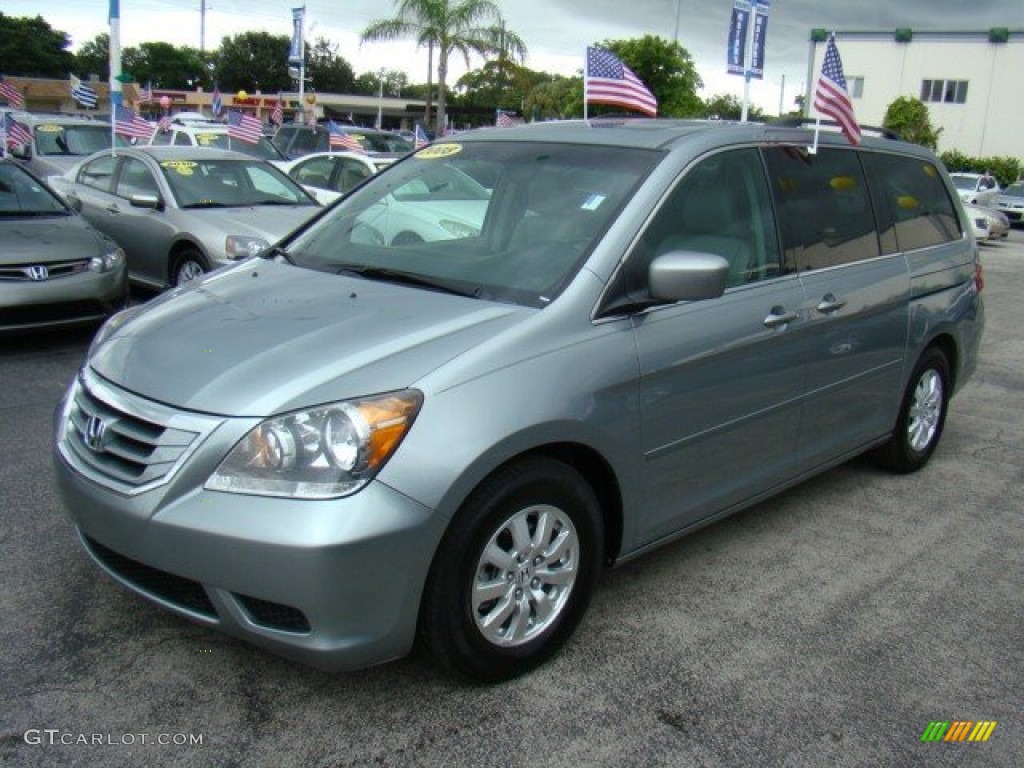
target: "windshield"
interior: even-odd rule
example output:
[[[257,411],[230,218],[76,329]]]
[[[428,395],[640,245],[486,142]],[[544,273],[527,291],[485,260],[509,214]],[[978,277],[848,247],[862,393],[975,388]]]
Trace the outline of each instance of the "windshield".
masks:
[[[1024,197],[1024,182],[1016,182],[1009,185],[1002,193],[1005,196],[1020,197]]]
[[[85,156],[104,149],[109,149],[112,144],[111,126],[100,123],[89,125],[66,125],[53,123],[36,125],[34,132],[37,153],[42,156]],[[116,146],[129,146],[129,142],[124,137],[116,135]]]
[[[0,163],[0,216],[38,215],[45,214],[68,215],[70,210],[43,185],[18,166],[11,163]]]
[[[306,193],[286,175],[266,162],[228,159],[200,160],[161,160],[160,167],[171,188],[178,206],[184,208],[215,207],[236,207],[258,205],[317,205]]]
[[[255,144],[231,137],[225,130],[220,132],[197,132],[194,137],[196,145],[238,151],[261,159],[278,160],[282,159],[281,153],[265,138],[261,138]]]
[[[978,184],[978,178],[976,177],[967,176],[952,174],[951,178],[956,189],[961,190],[975,190]]]
[[[446,142],[428,147],[365,182],[317,223],[287,246],[288,258],[298,265],[331,273],[358,274],[369,279],[390,279],[485,298],[541,307],[552,301],[574,276],[590,251],[641,181],[663,155],[654,151],[606,147],[509,142]]]

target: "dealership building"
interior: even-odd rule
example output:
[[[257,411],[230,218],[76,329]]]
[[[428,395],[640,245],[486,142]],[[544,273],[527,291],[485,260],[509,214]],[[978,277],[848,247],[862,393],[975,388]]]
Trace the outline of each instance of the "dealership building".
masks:
[[[863,125],[882,126],[887,106],[900,97],[918,98],[927,106],[932,126],[942,129],[938,141],[938,151],[956,150],[971,157],[1009,156],[1024,160],[1024,100],[1019,75],[1024,72],[1024,29],[995,28],[985,31],[928,31],[905,29],[882,31],[835,31],[836,42],[857,119]],[[813,118],[813,88],[821,71],[829,31],[815,28],[811,33],[807,81],[810,85],[806,102]]]

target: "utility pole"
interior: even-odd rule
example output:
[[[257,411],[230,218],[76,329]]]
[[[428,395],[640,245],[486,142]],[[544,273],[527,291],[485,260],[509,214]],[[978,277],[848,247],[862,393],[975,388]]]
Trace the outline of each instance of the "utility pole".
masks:
[[[206,0],[200,0],[200,14],[201,18],[200,27],[200,53],[205,52],[205,27],[206,5]]]

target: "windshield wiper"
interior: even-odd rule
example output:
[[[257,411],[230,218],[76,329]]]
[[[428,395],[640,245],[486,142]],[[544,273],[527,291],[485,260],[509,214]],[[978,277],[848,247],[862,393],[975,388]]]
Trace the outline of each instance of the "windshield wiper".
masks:
[[[186,209],[201,208],[213,208],[236,207],[241,207],[236,204],[229,204],[212,201],[200,201],[183,205],[181,207]]]
[[[345,264],[337,268],[336,274],[345,275],[354,275],[365,279],[409,285],[426,288],[464,297],[476,298],[480,296],[480,289],[468,290],[457,287],[450,282],[415,274],[387,268],[350,264]]]

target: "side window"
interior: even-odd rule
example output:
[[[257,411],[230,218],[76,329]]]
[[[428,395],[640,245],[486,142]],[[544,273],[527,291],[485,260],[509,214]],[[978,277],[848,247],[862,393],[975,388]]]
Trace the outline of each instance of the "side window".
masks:
[[[189,134],[183,131],[175,131],[173,144],[180,146],[191,146],[193,143]]]
[[[115,165],[118,158],[106,154],[83,166],[78,175],[78,181],[84,185],[104,191],[109,193]]]
[[[120,170],[115,192],[119,196],[127,198],[134,194],[153,195],[158,195],[158,187],[151,173],[142,161],[135,158],[124,158]]]
[[[301,184],[323,189],[327,189],[329,180],[333,169],[334,159],[327,157],[317,157],[306,162],[300,163],[291,173],[293,179]]]
[[[768,279],[790,271],[780,256],[769,194],[760,157],[756,149],[742,149],[718,153],[702,161],[687,173],[666,199],[642,238],[642,246],[647,258],[640,258],[640,266],[644,271],[650,259],[672,250],[683,250],[711,253],[724,257],[730,266],[727,285],[731,287]],[[645,276],[634,274],[629,281],[645,280]]]
[[[852,150],[821,148],[813,155],[800,147],[768,148],[765,153],[772,193],[775,198],[786,259],[802,271],[836,266],[878,256],[881,252],[868,190],[857,152]]]
[[[169,145],[171,142],[174,135],[173,131],[167,130],[158,130],[154,135],[151,141],[151,144],[156,145]]]
[[[373,172],[362,163],[347,158],[340,161],[335,184],[335,191],[344,193],[350,190],[366,178],[372,175]]]
[[[932,162],[914,157],[875,152],[865,154],[865,161],[871,176],[872,191],[878,199],[877,204],[886,251],[908,251],[962,238],[955,206],[938,169]]]

